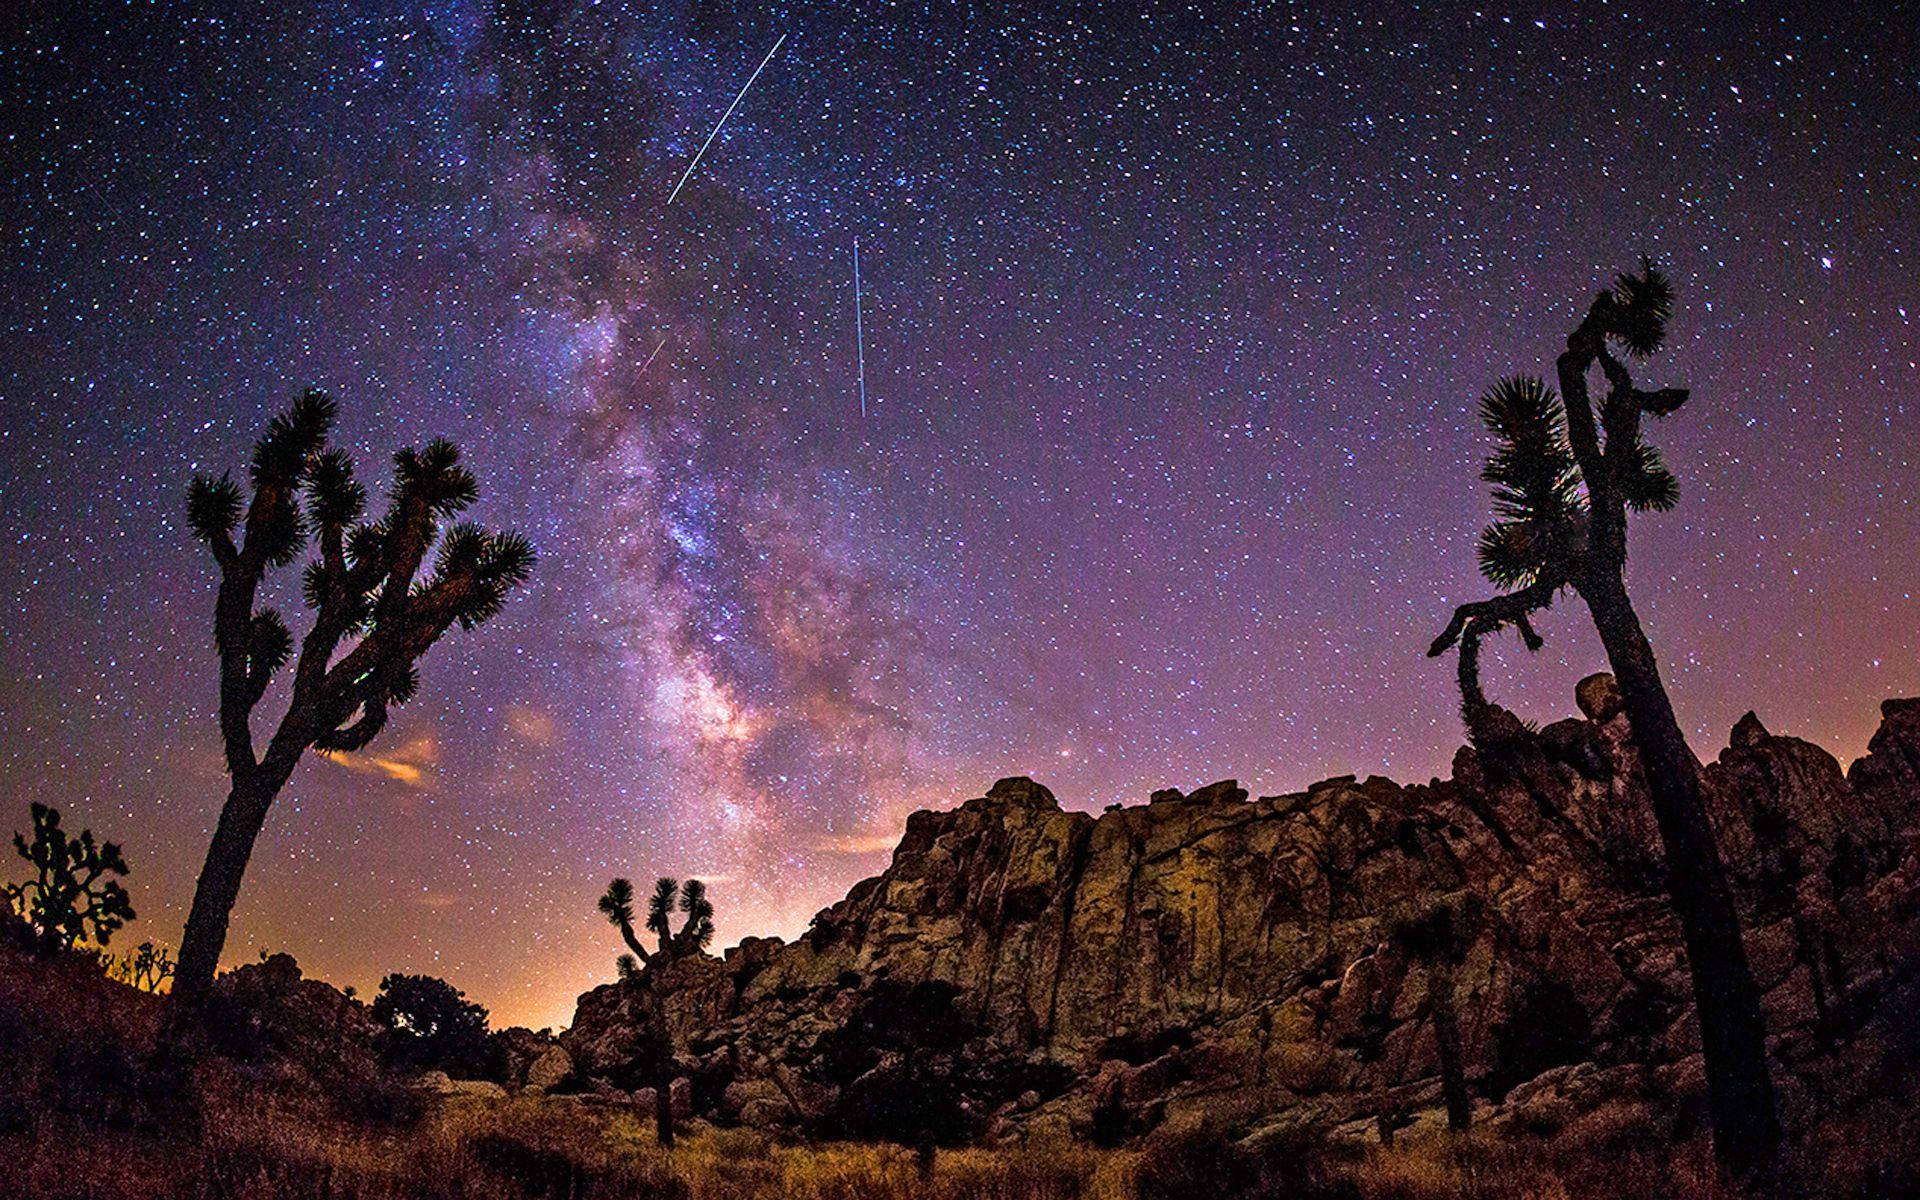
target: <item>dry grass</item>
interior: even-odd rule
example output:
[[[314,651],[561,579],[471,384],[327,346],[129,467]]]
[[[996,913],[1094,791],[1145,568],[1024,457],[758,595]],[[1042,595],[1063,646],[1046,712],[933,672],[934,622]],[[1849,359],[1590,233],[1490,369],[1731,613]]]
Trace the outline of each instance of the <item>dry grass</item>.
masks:
[[[28,1139],[0,1135],[0,1160],[18,1172],[0,1194],[31,1200],[535,1200],[1131,1200],[1135,1198],[1221,1200],[1749,1200],[1756,1195],[1841,1196],[1889,1200],[1907,1192],[1861,1187],[1858,1179],[1826,1174],[1823,1186],[1737,1193],[1717,1185],[1704,1139],[1605,1150],[1564,1138],[1515,1141],[1478,1133],[1461,1139],[1438,1132],[1336,1154],[1304,1142],[1251,1173],[1221,1167],[1224,1142],[1120,1152],[1075,1143],[940,1152],[930,1180],[921,1180],[911,1151],[887,1145],[785,1142],[747,1131],[696,1127],[669,1152],[656,1146],[645,1113],[527,1097],[499,1103],[459,1100],[433,1105],[408,1126],[369,1126],[253,1098],[245,1103],[209,1107],[197,1136],[152,1129],[94,1132],[44,1126]]]
[[[1716,1179],[1704,1140],[1610,1157],[1573,1153],[1545,1142],[1504,1142],[1478,1137],[1456,1138],[1437,1135],[1374,1151],[1354,1166],[1351,1174],[1360,1200],[1611,1200],[1628,1197],[1645,1200],[1734,1200],[1734,1194],[1723,1190]]]
[[[970,1149],[940,1152],[930,1181],[921,1181],[913,1154],[899,1147],[849,1144],[788,1144],[742,1130],[698,1130],[665,1152],[654,1143],[650,1124],[631,1112],[586,1107],[562,1100],[523,1099],[501,1104],[455,1102],[437,1106],[404,1131],[350,1125],[268,1105],[247,1105],[209,1114],[198,1145],[185,1146],[166,1136],[124,1133],[106,1139],[39,1136],[24,1144],[0,1137],[0,1152],[21,1167],[22,1194],[40,1200],[147,1196],[189,1200],[744,1200],[778,1197],[805,1200],[1123,1200],[1132,1195],[1129,1154],[1068,1145],[1000,1151]]]

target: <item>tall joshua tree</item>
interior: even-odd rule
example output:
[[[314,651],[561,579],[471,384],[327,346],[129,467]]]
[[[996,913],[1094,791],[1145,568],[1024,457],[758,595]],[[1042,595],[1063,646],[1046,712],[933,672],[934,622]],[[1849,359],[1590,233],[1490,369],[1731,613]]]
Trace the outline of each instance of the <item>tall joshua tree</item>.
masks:
[[[620,932],[629,952],[617,960],[622,981],[645,988],[650,996],[648,1031],[655,1072],[655,1111],[657,1142],[664,1147],[673,1146],[674,1132],[671,1091],[674,1074],[671,1031],[666,1016],[665,971],[673,962],[702,953],[713,939],[713,906],[700,879],[689,880],[683,885],[671,878],[659,878],[649,902],[645,927],[658,941],[650,951],[635,930],[634,890],[628,879],[614,878],[598,902],[599,909]],[[684,917],[680,930],[672,930],[672,920],[676,905]]]
[[[1645,259],[1638,274],[1626,274],[1593,301],[1557,360],[1559,396],[1538,378],[1510,378],[1495,385],[1481,400],[1482,417],[1498,444],[1482,475],[1492,485],[1497,518],[1479,538],[1480,569],[1502,594],[1459,607],[1428,653],[1441,655],[1466,635],[1516,625],[1531,649],[1540,644],[1527,619],[1569,589],[1586,604],[1616,678],[1632,736],[1643,764],[1664,849],[1671,900],[1682,927],[1701,1030],[1716,1154],[1728,1169],[1742,1174],[1769,1160],[1780,1139],[1758,998],[1727,879],[1703,804],[1697,762],[1683,735],[1625,581],[1628,513],[1670,510],[1678,500],[1677,480],[1642,434],[1643,416],[1669,416],[1688,399],[1685,388],[1639,389],[1618,354],[1645,360],[1662,347],[1672,310],[1673,288]],[[1589,376],[1597,365],[1607,385],[1597,404],[1589,395]]]
[[[245,868],[270,806],[308,749],[346,753],[366,747],[385,726],[390,708],[411,699],[418,687],[417,661],[454,624],[471,629],[494,615],[532,570],[534,551],[520,535],[446,522],[475,501],[478,485],[449,441],[396,453],[394,483],[384,516],[366,521],[367,494],[346,451],[327,448],[337,406],[326,394],[310,389],[270,424],[253,449],[249,494],[229,477],[195,476],[187,494],[187,515],[194,535],[208,545],[219,575],[213,627],[219,660],[219,723],[231,788],[205,859],[182,940],[172,994],[183,1009],[200,1000],[213,980]],[[291,565],[311,540],[316,549],[302,580],[313,623],[299,645],[279,611],[256,603],[267,570]],[[262,753],[256,747],[251,719],[277,673],[293,663],[288,705]],[[435,556],[426,578],[417,578],[430,553]]]

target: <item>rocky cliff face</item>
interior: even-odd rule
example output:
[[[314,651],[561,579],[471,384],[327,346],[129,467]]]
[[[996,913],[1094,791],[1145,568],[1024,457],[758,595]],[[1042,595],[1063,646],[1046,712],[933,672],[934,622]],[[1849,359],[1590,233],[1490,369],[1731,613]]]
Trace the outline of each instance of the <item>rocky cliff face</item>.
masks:
[[[1512,723],[1496,745],[1460,750],[1450,779],[1417,786],[1341,777],[1292,795],[1251,798],[1231,780],[1094,815],[1063,811],[1044,786],[1012,778],[952,810],[914,813],[887,871],[857,885],[795,944],[753,939],[725,955],[680,963],[665,984],[686,1108],[715,1121],[882,1135],[893,1118],[940,1124],[942,1136],[1018,1137],[1047,1129],[1117,1140],[1172,1122],[1353,1124],[1428,1110],[1439,1101],[1430,965],[1391,936],[1396,925],[1442,904],[1479,914],[1449,951],[1467,1073],[1483,1107],[1565,1097],[1582,1087],[1686,1090],[1699,1071],[1679,935],[1663,901],[1657,837],[1611,681],[1599,676],[1580,688],[1583,716],[1532,732]],[[1920,701],[1889,701],[1869,754],[1845,773],[1825,750],[1743,719],[1703,779],[1738,892],[1788,1100],[1805,1073],[1831,1069],[1831,1046],[1873,1020],[1885,991],[1915,965],[1920,801]],[[563,1042],[581,1073],[616,1088],[641,1087],[646,993],[614,983],[585,994]]]

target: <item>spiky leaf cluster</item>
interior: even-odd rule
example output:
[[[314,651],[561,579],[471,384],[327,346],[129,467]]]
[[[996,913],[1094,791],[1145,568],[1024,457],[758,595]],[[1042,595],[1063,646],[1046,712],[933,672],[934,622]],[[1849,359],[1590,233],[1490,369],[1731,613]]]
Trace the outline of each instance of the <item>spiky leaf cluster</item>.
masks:
[[[697,879],[684,882],[664,876],[658,879],[649,899],[645,927],[656,939],[656,948],[648,949],[640,940],[635,929],[634,888],[624,877],[612,880],[596,904],[600,912],[619,930],[630,952],[616,961],[623,979],[638,978],[638,968],[660,959],[673,959],[703,952],[714,938],[713,906],[704,883]],[[682,918],[678,931],[673,928],[676,911]]]
[[[350,454],[327,446],[338,408],[323,392],[308,390],[270,423],[251,456],[251,497],[229,477],[196,476],[188,490],[187,515],[194,534],[211,546],[224,580],[215,634],[223,655],[222,706],[230,769],[240,776],[255,767],[244,715],[260,702],[277,673],[295,659],[296,640],[282,615],[270,608],[251,611],[264,569],[290,562],[312,541],[318,549],[302,574],[302,596],[314,615],[312,629],[299,646],[295,685],[283,731],[297,725],[300,746],[338,753],[363,748],[383,729],[389,710],[418,693],[417,659],[452,625],[470,629],[492,618],[531,573],[535,556],[525,537],[464,524],[442,528],[478,498],[478,483],[453,444],[442,439],[394,454],[394,482],[384,514],[368,520],[368,491],[355,477]],[[434,566],[424,579],[417,577],[429,557]]]
[[[623,878],[616,878],[610,884],[607,890],[598,900],[598,908],[615,926],[631,926],[634,918],[633,891],[630,881]]]
[[[1618,477],[1624,503],[1636,511],[1670,511],[1677,505],[1679,497],[1679,482],[1667,466],[1659,450],[1642,439],[1634,444],[1631,454],[1622,465]]]
[[[1673,313],[1674,292],[1670,282],[1644,255],[1640,274],[1624,273],[1617,278],[1613,291],[1615,310],[1610,335],[1636,358],[1648,358],[1664,345],[1667,325]]]
[[[1567,438],[1564,413],[1559,397],[1540,378],[1516,377],[1500,381],[1480,399],[1482,421],[1496,439],[1496,449],[1482,470],[1482,478],[1493,486],[1496,520],[1481,533],[1478,549],[1481,571],[1503,589],[1523,586],[1539,576],[1557,554],[1565,553],[1568,533],[1583,511],[1577,466]]]
[[[683,952],[702,951],[709,945],[714,934],[714,908],[707,896],[704,882],[694,878],[684,885],[680,899],[680,908],[686,919],[677,940]]]
[[[1442,963],[1457,964],[1465,957],[1487,919],[1485,904],[1476,897],[1470,895],[1460,900],[1437,902],[1413,914],[1402,916],[1390,924],[1389,941],[1398,949],[1416,961],[1429,964]]]
[[[16,915],[30,926],[39,945],[47,951],[66,950],[82,942],[107,947],[114,932],[136,917],[126,890],[111,876],[125,876],[129,869],[117,843],[96,841],[90,829],[83,829],[77,837],[67,834],[57,810],[35,802],[30,806],[32,837],[16,832],[12,841],[17,854],[33,868],[33,875],[25,881],[0,885],[0,894],[7,899]]]

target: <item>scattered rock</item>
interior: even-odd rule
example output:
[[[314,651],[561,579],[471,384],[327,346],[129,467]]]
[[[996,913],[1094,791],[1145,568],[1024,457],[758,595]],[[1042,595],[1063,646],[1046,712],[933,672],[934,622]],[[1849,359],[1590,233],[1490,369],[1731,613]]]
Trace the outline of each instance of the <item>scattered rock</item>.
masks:
[[[543,1093],[560,1084],[572,1074],[573,1064],[571,1057],[561,1046],[553,1045],[548,1048],[529,1065],[525,1073],[523,1086],[530,1092]]]

